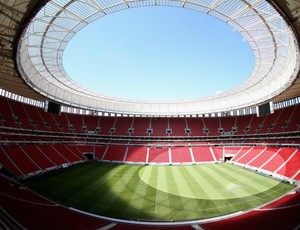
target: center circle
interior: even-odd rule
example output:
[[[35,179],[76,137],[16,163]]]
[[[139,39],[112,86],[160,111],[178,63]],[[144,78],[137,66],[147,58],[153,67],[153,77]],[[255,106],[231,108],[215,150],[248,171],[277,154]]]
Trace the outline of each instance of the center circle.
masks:
[[[231,27],[225,23],[211,16],[194,11],[172,7],[153,6],[153,7],[129,9],[108,15],[86,26],[71,39],[64,52],[63,61],[65,70],[72,79],[85,87],[109,96],[136,100],[189,100],[211,95],[233,88],[245,81],[250,75],[253,69],[254,63],[253,51],[248,43],[244,41],[243,37]]]
[[[251,191],[251,186],[249,186],[248,182],[241,183],[237,180],[233,180],[229,181],[228,178],[223,177],[214,172],[220,165],[203,165],[189,166],[187,171],[185,166],[164,167],[158,166],[147,166],[142,168],[139,172],[140,179],[146,184],[160,191],[181,197],[191,198],[191,199],[214,200],[234,199],[238,198],[249,197],[249,188]],[[251,195],[255,196],[255,194],[264,192],[276,186],[279,182],[274,180],[269,182],[268,186],[263,185],[255,187],[255,192]],[[208,177],[206,175],[211,175],[217,183],[211,183]],[[158,176],[156,180],[151,179],[151,175],[161,175],[163,176]],[[170,176],[176,180],[169,180]],[[259,177],[261,175],[252,175],[253,176]],[[250,173],[249,171],[244,173]]]

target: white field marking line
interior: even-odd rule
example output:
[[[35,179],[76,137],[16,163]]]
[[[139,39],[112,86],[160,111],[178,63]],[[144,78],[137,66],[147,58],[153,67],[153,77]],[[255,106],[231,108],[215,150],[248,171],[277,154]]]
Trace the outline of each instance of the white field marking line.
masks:
[[[296,204],[284,206],[275,207],[271,208],[263,208],[253,209],[256,211],[266,211],[279,210],[291,208],[295,207],[300,206],[300,203],[298,203]]]
[[[155,204],[155,208],[154,212],[156,213],[157,209],[156,211],[157,208],[157,206],[158,200],[157,202],[158,197],[158,193],[159,191],[156,187],[155,191],[156,189],[156,195]],[[158,180],[157,182],[158,177],[158,173],[157,172],[156,182],[156,186],[157,188]]]
[[[155,211],[154,212],[156,213],[157,204],[157,200],[158,194],[157,196],[158,190],[156,188],[156,196],[155,207]]]
[[[299,230],[300,228],[300,224],[294,229],[295,230]]]
[[[110,224],[109,224],[105,226],[100,228],[99,230],[108,230],[116,226],[118,224],[116,223],[112,223]]]
[[[205,230],[202,228],[198,225],[191,225],[192,228],[196,230]]]

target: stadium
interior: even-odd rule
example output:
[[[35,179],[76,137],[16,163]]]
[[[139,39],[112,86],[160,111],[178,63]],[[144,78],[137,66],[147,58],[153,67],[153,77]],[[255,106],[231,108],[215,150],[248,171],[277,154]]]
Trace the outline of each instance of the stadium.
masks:
[[[0,229],[197,229],[213,230],[222,229],[300,229],[300,90],[299,67],[300,3],[296,0],[197,0],[193,1],[169,0],[164,1],[152,0],[121,1],[117,0],[23,0],[0,0],[0,157]],[[211,16],[227,24],[240,33],[254,53],[254,68],[248,79],[234,88],[214,95],[188,100],[135,100],[110,96],[90,90],[77,83],[66,73],[63,63],[63,55],[66,47],[73,37],[89,24],[108,15],[133,8],[161,6],[183,8]]]

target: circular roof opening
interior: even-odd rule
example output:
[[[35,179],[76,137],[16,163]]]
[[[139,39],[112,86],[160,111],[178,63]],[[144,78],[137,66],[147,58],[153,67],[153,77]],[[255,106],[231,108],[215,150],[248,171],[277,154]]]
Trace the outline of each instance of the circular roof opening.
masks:
[[[27,84],[44,96],[67,105],[104,112],[158,116],[173,116],[212,113],[241,109],[259,104],[271,99],[287,89],[297,76],[299,68],[299,57],[298,44],[292,31],[278,12],[266,1],[237,0],[233,1],[160,1],[145,0],[139,1],[124,1],[114,0],[108,1],[96,0],[79,1],[81,0],[67,1],[54,0],[48,2],[30,21],[19,40],[16,60],[19,72]],[[92,22],[113,13],[123,10],[145,6],[147,7],[170,6],[193,10],[207,14],[225,22],[234,30],[240,33],[250,46],[253,51],[255,62],[253,70],[247,79],[236,87],[221,93],[198,98],[182,100],[156,100],[152,101],[138,100],[117,97],[89,90],[76,82],[66,73],[63,63],[64,49],[75,34]],[[216,68],[222,69],[222,63],[216,63]]]
[[[254,58],[252,49],[242,36],[226,23],[208,15],[194,11],[170,7],[149,7],[130,9],[109,15],[88,25],[72,38],[65,49],[63,63],[67,73],[75,81],[91,90],[115,97],[139,100],[186,100],[208,96],[231,89],[245,81],[250,75],[254,66]]]

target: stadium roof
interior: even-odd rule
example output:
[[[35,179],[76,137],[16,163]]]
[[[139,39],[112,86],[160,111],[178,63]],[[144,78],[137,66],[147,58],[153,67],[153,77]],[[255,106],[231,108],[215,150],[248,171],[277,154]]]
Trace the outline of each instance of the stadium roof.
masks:
[[[0,1],[0,31],[1,59],[0,87],[25,96],[40,100],[46,97],[59,101],[65,104],[95,110],[121,113],[155,115],[182,115],[225,111],[248,107],[269,100],[279,101],[299,96],[299,66],[298,37],[299,31],[298,10],[300,4],[293,1],[271,1],[272,5],[277,8],[278,12],[268,3],[263,0],[245,0],[185,1],[116,1],[83,0],[81,1],[56,1],[44,2],[44,6],[35,1]],[[191,101],[162,102],[136,101],[117,98],[112,98],[84,89],[70,78],[65,72],[62,63],[62,56],[64,48],[70,39],[82,28],[89,23],[106,15],[114,12],[132,7],[149,6],[158,5],[182,7],[195,10],[209,14],[222,20],[232,26],[235,30],[240,32],[249,43],[253,50],[255,57],[255,68],[248,80],[236,88],[220,94]],[[27,87],[18,75],[15,66],[16,62],[23,78],[37,93]],[[16,41],[20,41],[19,46]]]

